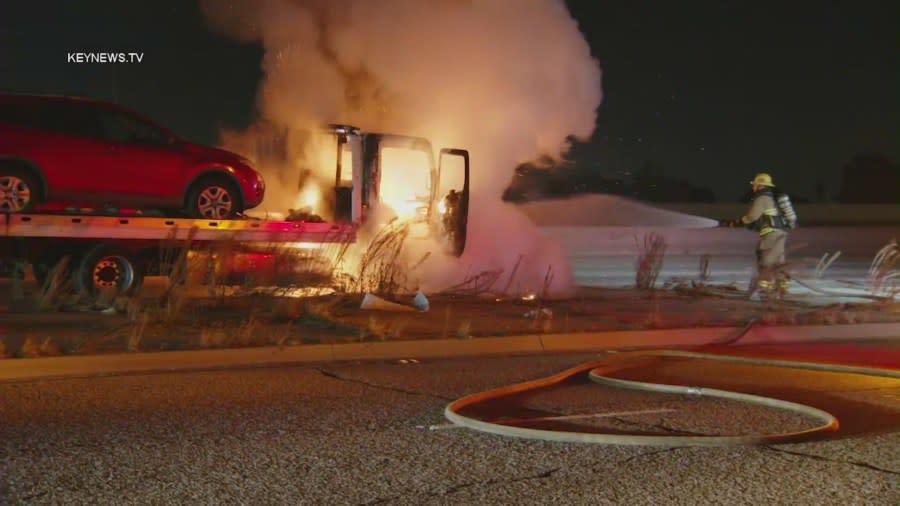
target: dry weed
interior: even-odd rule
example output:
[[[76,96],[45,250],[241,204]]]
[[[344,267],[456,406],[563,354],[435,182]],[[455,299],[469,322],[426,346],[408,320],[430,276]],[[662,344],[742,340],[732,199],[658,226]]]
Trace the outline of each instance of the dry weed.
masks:
[[[139,351],[141,342],[145,331],[150,321],[150,313],[145,311],[139,314],[134,322],[129,327],[126,345],[126,350],[132,352]]]
[[[55,341],[48,337],[43,340],[38,348],[38,352],[40,356],[57,356],[62,354],[60,348]]]
[[[650,328],[663,328],[665,321],[661,310],[661,306],[658,294],[654,293],[651,298],[651,302],[648,314],[645,320],[645,325]]]
[[[471,332],[471,320],[468,319],[461,322],[456,330],[456,337],[463,339],[469,339],[472,337]]]
[[[542,289],[538,298],[538,300],[545,300],[549,293],[550,287],[554,278],[554,274],[552,268],[552,264],[549,264],[543,281]]]
[[[638,256],[636,270],[636,286],[640,289],[650,289],[654,287],[662,266],[666,248],[666,243],[663,237],[655,233],[651,233],[645,235],[641,244],[635,236],[636,245],[638,250]]]
[[[445,309],[445,315],[444,324],[441,336],[442,338],[446,338],[448,334],[451,314],[451,306],[452,305],[448,304]]]
[[[13,263],[10,288],[11,290],[11,300],[16,302],[24,299],[24,278],[26,262],[19,260],[17,260]]]
[[[355,291],[382,294],[395,295],[400,292],[410,290],[407,285],[409,269],[403,260],[403,247],[410,231],[410,223],[394,219],[380,229],[368,246],[361,259],[358,277],[356,278]]]
[[[814,277],[817,279],[821,279],[824,274],[827,270],[841,255],[841,251],[838,251],[833,254],[829,255],[829,253],[824,253],[817,263],[814,273]]]
[[[709,280],[710,276],[710,265],[711,255],[705,254],[700,256],[698,278],[701,282],[705,282]]]
[[[398,339],[402,337],[408,325],[408,319],[397,319],[390,324],[388,328],[388,332],[387,337],[391,339]]]
[[[487,270],[473,276],[469,276],[461,282],[442,291],[442,293],[455,295],[468,296],[475,296],[488,293],[503,273],[503,269]]]
[[[286,320],[291,321],[298,319],[304,315],[304,306],[306,303],[302,299],[296,298],[280,298],[276,301],[272,311],[272,318],[278,321],[282,321]],[[315,305],[311,303],[307,304],[311,307]]]
[[[509,295],[509,290],[515,278],[520,265],[525,255],[521,254],[520,253],[512,270],[505,286],[501,293],[505,295]]]
[[[220,326],[207,326],[200,329],[200,339],[199,337],[201,347],[206,348],[219,348],[224,346],[228,341],[228,336],[224,328]]]
[[[290,344],[292,332],[292,322],[285,323],[287,324],[277,326],[273,329],[272,336],[273,343],[280,348],[284,347],[286,344]]]
[[[40,347],[35,338],[31,335],[27,335],[21,346],[20,355],[27,358],[32,358],[40,356]]]
[[[889,243],[882,248],[876,255],[871,263],[866,280],[871,295],[877,297],[881,297],[889,299],[894,299],[900,291],[900,246],[898,246],[896,239],[892,239]]]
[[[74,293],[69,276],[68,264],[70,259],[68,256],[62,258],[59,262],[51,268],[44,286],[40,292],[37,303],[39,310],[57,310]]]
[[[375,337],[381,340],[385,340],[388,336],[390,324],[387,322],[381,320],[374,316],[370,316],[365,329],[367,335]]]

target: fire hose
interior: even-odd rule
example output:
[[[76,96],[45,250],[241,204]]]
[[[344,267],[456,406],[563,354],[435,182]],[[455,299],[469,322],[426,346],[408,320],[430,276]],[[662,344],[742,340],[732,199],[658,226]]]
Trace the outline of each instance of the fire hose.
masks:
[[[815,407],[765,396],[702,387],[651,383],[611,378],[609,374],[616,371],[640,366],[662,358],[672,357],[722,361],[745,364],[878,376],[900,379],[900,371],[838,364],[828,364],[742,357],[673,350],[655,350],[620,353],[616,354],[616,363],[603,359],[579,365],[548,377],[507,386],[466,396],[451,403],[444,410],[445,417],[454,424],[476,430],[506,436],[550,441],[623,445],[642,445],[666,447],[689,446],[726,446],[776,444],[808,440],[815,436],[835,431],[840,427],[836,416]],[[529,428],[482,420],[460,413],[467,407],[490,400],[553,386],[585,372],[594,383],[616,388],[662,393],[726,399],[787,411],[814,419],[818,424],[810,428],[796,431],[746,435],[642,435],[563,431]]]

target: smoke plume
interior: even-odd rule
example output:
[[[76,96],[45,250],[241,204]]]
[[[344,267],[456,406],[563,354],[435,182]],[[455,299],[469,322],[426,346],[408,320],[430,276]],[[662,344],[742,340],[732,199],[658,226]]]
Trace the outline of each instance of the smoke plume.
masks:
[[[507,276],[523,254],[512,288],[533,289],[541,287],[550,264],[554,278],[549,291],[561,297],[572,289],[571,273],[563,250],[541,238],[534,224],[500,199],[517,165],[544,155],[556,157],[567,148],[567,136],[589,137],[594,128],[596,110],[601,100],[600,69],[562,0],[243,0],[199,0],[213,28],[240,40],[261,43],[265,50],[263,66],[265,77],[259,91],[259,115],[267,122],[299,129],[322,123],[348,123],[368,130],[428,137],[435,147],[457,147],[470,150],[472,172],[469,232],[466,253],[459,259],[430,259],[421,286],[434,289],[483,270],[505,269]]]

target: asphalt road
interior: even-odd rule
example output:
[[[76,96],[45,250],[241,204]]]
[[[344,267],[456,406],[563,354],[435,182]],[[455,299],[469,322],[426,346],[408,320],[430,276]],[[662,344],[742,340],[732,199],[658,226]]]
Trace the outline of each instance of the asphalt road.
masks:
[[[774,393],[828,409],[844,421],[843,430],[828,440],[769,447],[667,449],[564,444],[512,439],[447,426],[441,412],[448,402],[469,393],[548,375],[597,356],[593,354],[460,359],[413,363],[392,362],[120,376],[0,383],[0,503],[27,504],[785,504],[896,504],[900,498],[900,391],[898,381],[881,378],[671,360],[625,374],[630,377]],[[625,396],[575,383],[558,392],[542,392],[523,401],[532,413],[551,415],[668,406],[673,412],[629,419],[637,431],[647,422],[656,431],[711,432],[729,423],[729,430],[769,430],[805,422],[735,407]]]

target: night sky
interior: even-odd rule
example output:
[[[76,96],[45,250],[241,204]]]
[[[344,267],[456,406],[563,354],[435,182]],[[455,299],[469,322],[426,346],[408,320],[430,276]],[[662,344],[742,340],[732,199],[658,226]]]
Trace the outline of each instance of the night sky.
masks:
[[[594,165],[600,175],[615,176],[652,161],[668,175],[712,188],[720,200],[734,200],[746,191],[747,180],[760,169],[772,172],[780,186],[802,196],[813,196],[815,183],[824,183],[827,193],[836,193],[841,167],[856,153],[879,153],[897,162],[900,133],[899,3],[895,0],[818,1],[792,0],[785,2],[688,0],[684,2],[633,0],[610,1],[572,0],[568,3],[602,68],[604,96],[595,134],[579,162]],[[191,140],[214,144],[220,126],[242,127],[252,120],[262,49],[255,45],[237,43],[209,31],[198,7],[193,1],[158,0],[150,2],[91,0],[47,2],[7,0],[0,4],[0,90],[75,94],[116,101],[143,112]],[[133,51],[146,53],[143,63],[130,65],[74,64],[65,62],[68,51]],[[513,16],[515,0],[506,0]]]

